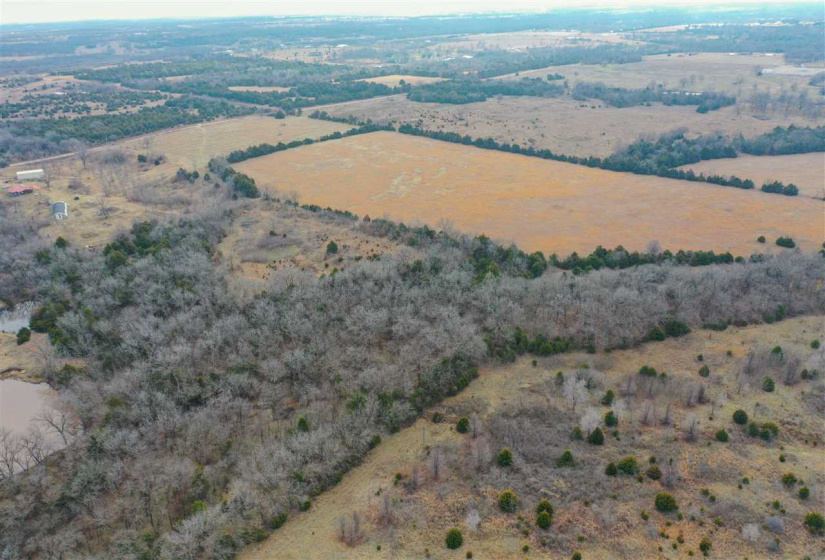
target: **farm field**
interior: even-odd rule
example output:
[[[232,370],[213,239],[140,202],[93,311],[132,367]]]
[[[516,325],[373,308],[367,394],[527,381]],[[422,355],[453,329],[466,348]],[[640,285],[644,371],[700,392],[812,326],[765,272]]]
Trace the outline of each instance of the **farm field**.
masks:
[[[783,557],[802,557],[821,546],[802,529],[801,520],[809,508],[777,482],[786,471],[797,472],[808,485],[825,483],[825,472],[816,447],[801,439],[817,437],[819,419],[805,396],[805,385],[778,388],[781,394],[770,395],[757,390],[737,391],[736,374],[750,349],[780,345],[806,362],[814,359],[808,341],[822,334],[821,318],[788,319],[782,323],[729,329],[725,332],[699,331],[682,338],[604,354],[575,353],[538,360],[534,367],[526,357],[512,365],[481,368],[480,375],[468,388],[427,412],[413,425],[388,437],[336,486],[315,499],[310,512],[297,513],[265,542],[250,547],[239,557],[244,560],[424,558],[463,559],[470,550],[475,558],[568,558],[578,549],[586,559],[653,558],[662,542],[670,549],[679,534],[683,539],[665,558],[685,557],[707,534],[712,536],[713,558],[762,558],[773,534],[761,529],[750,541],[742,538],[740,524],[771,515],[769,503],[779,499],[784,507]],[[473,467],[475,446],[493,446],[492,455],[498,451],[495,425],[541,408],[565,416],[560,387],[553,387],[557,370],[572,376],[585,363],[614,388],[646,364],[668,372],[671,383],[693,383],[699,354],[712,370],[714,395],[729,393],[732,399],[693,408],[675,402],[673,426],[643,425],[631,408],[643,404],[630,401],[619,423],[621,439],[608,438],[602,448],[568,440],[562,425],[557,426],[559,447],[538,452],[556,459],[567,447],[580,462],[572,468],[549,468],[539,474],[527,460],[518,458],[509,470],[490,465],[479,472]],[[647,470],[649,454],[665,469],[669,457],[678,463],[680,479],[672,490],[685,517],[660,515],[653,507],[654,494],[666,489],[663,483],[645,478],[641,483],[630,477],[611,479],[604,475],[604,464],[633,453]],[[737,408],[760,411],[760,416],[781,421],[780,432],[796,435],[768,445],[747,437],[730,419]],[[338,537],[339,520],[356,512],[362,516],[362,539],[353,546],[346,546]],[[533,526],[535,502],[549,498],[556,510],[548,532]],[[496,505],[497,494],[514,487],[522,502],[515,514],[502,513]],[[697,443],[683,443],[679,437],[683,420],[693,414],[701,418]],[[480,421],[479,437],[459,434],[454,427],[458,418],[476,413]],[[454,552],[444,548],[444,535],[449,527],[458,527],[464,534],[464,545]],[[390,494],[393,521],[387,526],[380,521],[383,495]],[[444,460],[439,477],[433,476],[432,452],[437,448]],[[723,428],[731,432],[731,443],[710,443],[715,432]],[[443,415],[443,422],[431,422],[434,411]],[[713,501],[701,495],[704,487],[714,494]],[[780,442],[787,462],[778,461]],[[736,487],[743,477],[749,477],[748,486]],[[416,487],[410,484],[414,472],[418,472]],[[711,529],[717,517],[723,524]],[[650,512],[647,520],[639,512]]]
[[[577,101],[568,96],[555,98],[515,97],[490,98],[484,102],[459,105],[412,102],[401,96],[395,96],[324,109],[333,116],[344,117],[351,115],[380,122],[419,123],[422,128],[455,132],[476,137],[491,137],[498,141],[548,149],[567,155],[606,157],[641,136],[653,136],[684,127],[693,135],[717,132],[733,135],[741,133],[747,137],[765,133],[779,126],[816,124],[801,118],[782,118],[760,119],[739,111],[736,105],[702,115],[694,107],[654,105],[622,108],[609,107],[597,100]]]
[[[629,88],[643,88],[653,84],[661,84],[668,89],[691,91],[715,91],[724,92],[747,98],[754,90],[770,90],[775,93],[784,88],[808,89],[812,95],[818,90],[808,85],[812,69],[802,72],[794,71],[793,66],[786,63],[782,54],[731,55],[727,53],[677,53],[679,54],[646,56],[642,62],[623,64],[586,65],[580,64],[543,68],[519,73],[518,77],[543,77],[548,74],[559,73],[566,77],[571,86],[580,81],[591,82],[603,82],[610,86]],[[757,70],[762,70],[762,75],[757,75]],[[512,74],[506,78],[517,79]]]
[[[378,132],[255,158],[237,165],[236,169],[277,190],[295,190],[302,203],[312,203],[374,216],[386,215],[406,223],[425,223],[435,227],[442,220],[448,220],[459,229],[517,243],[524,250],[562,254],[592,250],[598,245],[643,250],[651,239],[659,240],[663,248],[726,251],[739,255],[778,250],[771,242],[777,237],[791,235],[804,250],[815,249],[822,243],[823,204],[816,201],[652,177],[624,174],[413,137],[390,132]],[[769,238],[768,246],[755,242],[761,234]]]
[[[692,169],[697,173],[702,172],[706,174],[733,175],[751,179],[756,183],[757,188],[767,181],[780,180],[785,183],[795,183],[799,189],[800,195],[819,198],[825,197],[825,154],[821,152],[776,156],[753,156],[745,155],[732,159],[725,159],[704,161],[680,167],[680,169]]]
[[[181,167],[203,169],[211,158],[218,156],[224,156],[234,150],[246,148],[255,144],[286,142],[297,139],[314,138],[337,131],[347,131],[351,126],[344,124],[316,120],[303,117],[287,117],[283,119],[276,119],[270,116],[251,116],[210,122],[182,128],[164,131],[136,139],[124,141],[114,146],[142,153],[161,153],[174,165]]]

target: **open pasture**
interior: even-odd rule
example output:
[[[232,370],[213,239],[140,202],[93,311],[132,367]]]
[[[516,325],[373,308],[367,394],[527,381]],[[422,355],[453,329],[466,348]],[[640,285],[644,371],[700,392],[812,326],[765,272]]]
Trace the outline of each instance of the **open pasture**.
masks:
[[[684,126],[692,134],[720,132],[731,135],[755,136],[769,131],[777,126],[818,124],[801,118],[756,118],[734,106],[705,114],[697,113],[695,107],[654,105],[622,108],[609,107],[599,100],[577,101],[568,96],[555,98],[517,97],[491,98],[484,102],[459,105],[412,102],[401,96],[371,100],[324,109],[334,116],[355,116],[383,123],[392,122],[418,124],[424,129],[451,131],[476,137],[493,137],[496,141],[550,149],[558,153],[581,156],[607,156],[641,136],[658,135]]]
[[[295,190],[302,203],[312,203],[374,216],[386,216],[409,223],[425,223],[434,227],[446,219],[462,231],[484,233],[498,240],[513,241],[525,250],[566,255],[573,251],[590,251],[598,245],[643,250],[650,240],[658,240],[664,248],[727,251],[742,255],[778,249],[771,244],[776,237],[790,235],[807,251],[822,244],[823,205],[816,201],[659,178],[618,173],[385,132],[381,132],[300,148],[249,160],[234,167],[280,191]],[[768,236],[768,246],[756,243],[758,235]]]
[[[585,65],[581,64],[557,66],[519,73],[519,77],[507,76],[513,80],[523,77],[543,77],[548,74],[559,73],[565,76],[571,86],[578,82],[602,82],[614,87],[633,88],[643,88],[653,84],[661,84],[667,89],[689,91],[717,91],[747,97],[755,90],[770,91],[775,94],[784,89],[810,89],[811,94],[816,94],[816,88],[808,86],[809,76],[802,72],[790,70],[795,66],[786,64],[783,55],[778,53],[756,54],[751,55],[722,53],[678,53],[678,54],[646,56],[642,62],[623,64]]]
[[[808,197],[825,198],[825,154],[818,152],[813,153],[775,156],[740,156],[734,159],[711,160],[683,166],[680,169],[692,169],[697,173],[702,172],[706,174],[735,175],[753,180],[758,187],[767,182],[778,180],[784,183],[794,183],[799,188],[800,194]]]
[[[212,157],[224,156],[234,150],[243,149],[256,144],[286,142],[298,139],[315,138],[337,131],[344,131],[352,127],[345,124],[315,120],[302,117],[288,117],[283,120],[268,116],[251,116],[241,118],[216,121],[165,131],[116,144],[117,147],[125,148],[140,153],[161,153],[172,163],[179,167],[203,169]]]

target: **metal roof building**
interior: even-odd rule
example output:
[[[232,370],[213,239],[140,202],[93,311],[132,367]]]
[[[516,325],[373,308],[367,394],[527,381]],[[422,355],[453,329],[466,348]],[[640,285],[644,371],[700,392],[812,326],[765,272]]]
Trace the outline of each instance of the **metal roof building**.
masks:
[[[52,216],[57,219],[61,219],[68,216],[68,204],[62,201],[59,201],[52,203],[51,208]]]

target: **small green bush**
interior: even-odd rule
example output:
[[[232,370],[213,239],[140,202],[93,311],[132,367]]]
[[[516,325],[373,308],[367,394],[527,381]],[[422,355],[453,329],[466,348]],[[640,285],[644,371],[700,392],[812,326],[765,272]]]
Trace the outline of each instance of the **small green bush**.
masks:
[[[762,389],[766,392],[774,392],[775,388],[775,382],[773,378],[766,376],[763,380]]]
[[[717,441],[722,442],[728,442],[729,438],[729,436],[725,429],[721,429],[716,432],[715,437]]]
[[[499,451],[497,458],[497,463],[500,467],[505,468],[512,466],[513,462],[513,455],[512,451],[508,448],[504,448]]]
[[[654,503],[657,510],[661,512],[670,512],[674,511],[678,509],[678,505],[676,500],[671,494],[666,492],[663,492],[656,495]]]
[[[552,517],[554,513],[554,508],[552,504],[549,500],[543,499],[537,504],[536,509],[536,513],[538,514],[544,511],[548,512]]]
[[[575,551],[571,557],[571,560],[582,560],[582,555],[580,552],[576,551],[576,553]]]
[[[581,428],[578,426],[576,426],[572,429],[571,434],[571,439],[575,441],[579,441],[583,440],[583,434]]]
[[[604,442],[604,435],[600,428],[597,427],[589,434],[587,440],[589,444],[596,445],[602,445]]]
[[[461,547],[463,543],[463,536],[461,532],[458,528],[451,528],[446,534],[445,542],[447,549],[457,549]]]
[[[631,456],[626,456],[618,461],[617,466],[618,471],[626,475],[636,475],[639,471],[639,465],[635,457]]]
[[[797,481],[797,477],[792,473],[786,473],[782,476],[781,480],[782,482],[785,486],[793,486]]]
[[[655,377],[657,376],[657,372],[655,368],[645,365],[646,366],[642,366],[639,370],[639,374],[643,376],[650,377]]]
[[[31,330],[27,327],[23,326],[18,330],[16,339],[17,345],[21,345],[27,342],[31,339]]]
[[[326,252],[328,255],[337,254],[339,249],[338,244],[334,241],[330,241],[327,246],[326,248]]]
[[[469,430],[470,423],[468,418],[462,417],[457,421],[456,425],[456,429],[458,433],[464,434],[468,432]]]
[[[308,432],[310,428],[309,429],[309,424],[306,418],[302,416],[298,420],[297,425],[297,429],[302,432]]]
[[[652,480],[658,480],[662,477],[661,469],[655,465],[651,465],[646,472],[647,476]]]
[[[699,547],[704,556],[707,556],[710,550],[712,545],[711,540],[707,537],[703,537],[700,542]]]
[[[818,349],[820,346],[820,340],[816,339],[818,340],[814,340],[810,343],[810,347],[813,349]]]
[[[618,470],[616,464],[612,462],[610,462],[606,467],[605,472],[606,476],[615,476],[618,474]]]
[[[601,400],[601,403],[606,406],[611,406],[615,398],[615,394],[613,390],[612,389],[608,389]]]
[[[748,420],[748,416],[746,412],[741,409],[737,409],[733,414],[733,420],[736,424],[743,425],[747,424]]]
[[[515,492],[511,490],[507,490],[500,493],[498,499],[498,504],[501,511],[509,513],[515,512],[518,508],[519,500]]]
[[[549,512],[545,511],[541,511],[537,514],[536,521],[536,525],[540,528],[544,530],[548,530],[552,523],[552,516]]]
[[[710,370],[708,366],[707,365],[703,365],[699,370],[699,375],[702,377],[708,377],[710,374]]]
[[[618,418],[612,410],[606,413],[604,417],[604,421],[606,426],[610,427],[614,427],[618,425]]]
[[[798,492],[798,496],[800,500],[806,500],[809,498],[810,492],[809,488],[806,486],[804,486],[800,488]]]
[[[765,236],[759,236],[757,239],[758,242],[763,244],[767,241],[766,240]]]
[[[689,334],[691,331],[686,323],[677,319],[669,319],[663,326],[666,334],[671,337],[678,337]]]
[[[822,514],[813,512],[806,515],[804,519],[804,526],[813,534],[821,535],[821,534],[825,533],[825,518]]]
[[[780,237],[776,239],[775,244],[778,246],[786,248],[795,248],[796,246],[794,240],[790,237]]]
[[[569,450],[565,450],[562,455],[558,458],[556,463],[557,467],[573,467],[575,464],[575,460],[571,451]]]

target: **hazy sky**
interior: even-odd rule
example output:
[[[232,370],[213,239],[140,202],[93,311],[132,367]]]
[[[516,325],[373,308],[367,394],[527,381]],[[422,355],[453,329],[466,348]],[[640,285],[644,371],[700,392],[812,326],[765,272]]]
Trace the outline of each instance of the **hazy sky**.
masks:
[[[0,22],[5,24],[103,19],[135,19],[215,17],[262,15],[371,15],[382,16],[393,15],[406,16],[436,14],[490,12],[541,11],[563,7],[614,6],[648,6],[714,4],[725,6],[747,3],[754,4],[753,0],[700,1],[670,0],[573,1],[569,0],[352,0],[261,1],[145,0],[139,2],[130,0],[53,0],[49,1],[25,0],[0,0]],[[774,3],[787,3],[780,0]]]

